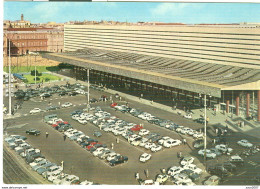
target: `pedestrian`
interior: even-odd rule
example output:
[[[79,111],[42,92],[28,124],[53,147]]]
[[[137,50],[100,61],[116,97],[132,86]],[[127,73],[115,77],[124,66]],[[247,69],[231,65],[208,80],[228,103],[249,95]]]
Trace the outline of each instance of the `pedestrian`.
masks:
[[[164,167],[162,170],[163,175],[164,174],[166,174],[166,171]]]
[[[209,117],[206,118],[206,122],[208,125],[209,121]]]
[[[149,176],[149,173],[147,168],[144,172],[145,172],[146,178],[150,177]]]
[[[119,138],[117,136],[116,141],[117,145],[119,142]]]
[[[49,135],[47,131],[46,133],[46,137],[47,139]]]
[[[63,139],[64,137],[64,142],[66,139],[66,135],[64,133]]]
[[[218,134],[218,128],[216,128],[216,134]]]
[[[243,120],[241,123],[241,124],[242,129],[245,125],[245,122]]]
[[[142,97],[140,98],[143,98],[143,94],[139,95]]]
[[[135,176],[137,181],[138,180],[140,179],[138,171]]]
[[[182,152],[180,150],[179,154],[179,158],[182,158]]]
[[[128,102],[126,102],[126,106],[128,107]]]
[[[183,141],[184,146],[187,142],[185,138],[184,137]]]
[[[112,101],[112,95],[110,95],[110,101]]]
[[[58,102],[59,106],[61,105],[61,102]]]
[[[122,97],[120,95],[119,100],[120,102],[122,98]]]
[[[111,144],[111,148],[113,151],[114,147],[114,144],[112,142]]]

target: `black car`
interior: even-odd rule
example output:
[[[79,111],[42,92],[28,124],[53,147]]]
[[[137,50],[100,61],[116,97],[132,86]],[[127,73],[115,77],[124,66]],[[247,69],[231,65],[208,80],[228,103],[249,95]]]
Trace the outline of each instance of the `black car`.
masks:
[[[69,91],[68,96],[75,96],[79,93],[74,92],[70,92]]]
[[[188,175],[188,176],[193,182],[199,180],[200,179],[200,175],[189,169],[186,169],[180,172],[183,173],[187,175]]]
[[[197,149],[199,149],[203,147],[204,147],[204,140],[202,139],[200,139],[193,142],[193,147]]]
[[[223,165],[226,170],[227,168],[227,171],[232,172],[236,171],[236,165],[233,164],[229,162],[224,162]]]
[[[50,106],[46,108],[46,111],[48,111],[60,109],[60,107],[56,106]]]
[[[26,131],[26,134],[35,135],[35,136],[40,135],[40,131],[35,129],[30,129]]]
[[[49,93],[44,93],[40,96],[46,98],[48,97],[50,97],[53,96]]]
[[[68,94],[66,91],[63,91],[58,94],[60,96],[64,96]]]
[[[223,165],[218,164],[214,166],[209,166],[208,169],[208,173],[213,174],[211,175],[216,175],[222,177],[222,178],[228,175],[228,171],[227,170]]]
[[[118,164],[124,163],[128,161],[128,157],[124,156],[117,156],[116,158],[110,161],[109,162],[110,165],[113,166],[117,165]]]
[[[204,124],[205,121],[204,118],[200,118],[193,120],[198,123]]]
[[[97,99],[93,98],[92,98],[88,101],[91,103],[96,103],[97,101]]]
[[[73,111],[70,115],[72,116],[78,114],[78,115],[82,113],[84,113],[80,110],[77,110]]]

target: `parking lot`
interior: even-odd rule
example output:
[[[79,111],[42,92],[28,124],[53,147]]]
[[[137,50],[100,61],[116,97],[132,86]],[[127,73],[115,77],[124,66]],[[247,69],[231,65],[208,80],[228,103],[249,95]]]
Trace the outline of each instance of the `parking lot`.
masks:
[[[32,128],[42,131],[40,136],[27,135],[27,141],[36,148],[40,149],[42,154],[49,160],[59,165],[64,161],[64,172],[71,174],[77,175],[82,181],[87,179],[96,183],[105,184],[139,184],[134,175],[139,172],[141,179],[151,179],[155,180],[157,174],[161,174],[161,170],[169,168],[173,166],[179,166],[180,159],[176,156],[178,152],[182,152],[183,156],[187,155],[195,157],[194,163],[203,170],[205,169],[204,164],[203,157],[198,155],[198,151],[193,148],[194,138],[187,135],[183,135],[165,128],[135,117],[128,113],[123,113],[110,107],[111,101],[103,101],[91,104],[92,107],[99,107],[103,110],[110,113],[111,115],[131,123],[140,124],[146,129],[153,133],[157,133],[161,136],[168,136],[172,138],[181,140],[186,139],[187,144],[183,144],[169,148],[164,148],[160,151],[153,153],[151,151],[141,147],[131,145],[126,139],[121,136],[116,136],[109,132],[105,132],[90,122],[84,125],[72,119],[70,113],[76,110],[81,110],[87,107],[87,99],[86,95],[69,96],[59,96],[55,93],[52,97],[42,99],[39,97],[34,97],[23,103],[16,113],[21,115],[14,119],[8,119],[4,120],[4,130],[9,134],[14,134],[25,135],[25,131]],[[81,131],[86,135],[97,140],[109,148],[113,147],[115,152],[128,157],[129,160],[125,163],[112,167],[107,163],[94,156],[88,151],[79,146],[77,143],[68,139],[64,140],[64,135],[51,127],[43,121],[44,115],[56,114],[65,121],[67,121],[72,125],[74,129]],[[177,115],[128,99],[121,99],[117,98],[113,95],[112,101],[124,105],[127,102],[130,107],[137,108],[150,113],[160,118],[172,120],[176,124],[185,126],[198,131],[203,128],[203,125],[194,122]],[[260,169],[259,152],[253,156],[247,157],[244,167],[238,168],[237,172],[225,178],[222,183],[226,185],[243,184],[244,179],[251,184],[255,182],[250,179]],[[259,145],[259,138],[251,138],[241,133],[234,133],[230,131],[227,136],[227,142],[234,152],[240,154],[244,149],[236,144],[237,140],[246,139],[255,144]],[[73,106],[56,110],[46,111],[30,115],[30,110],[37,108],[44,110],[51,105],[59,106],[66,102],[71,102]],[[105,95],[109,98],[111,94],[102,91],[90,89],[91,98],[99,99],[101,95]],[[207,165],[219,163],[229,159],[229,155],[222,155],[215,159],[207,161]],[[141,163],[139,160],[140,155],[146,152],[152,154],[152,159],[145,163]],[[200,178],[195,184],[201,184],[210,175],[204,171]],[[209,136],[214,136],[215,132],[214,128],[208,127]],[[103,135],[99,137],[93,136],[94,131],[100,131]],[[212,146],[212,138],[208,137],[209,146]],[[164,184],[174,184],[170,180]],[[48,137],[44,136],[47,131],[49,133]],[[148,169],[148,175],[144,174]],[[118,137],[119,143],[115,142]],[[90,113],[94,113],[93,109]]]

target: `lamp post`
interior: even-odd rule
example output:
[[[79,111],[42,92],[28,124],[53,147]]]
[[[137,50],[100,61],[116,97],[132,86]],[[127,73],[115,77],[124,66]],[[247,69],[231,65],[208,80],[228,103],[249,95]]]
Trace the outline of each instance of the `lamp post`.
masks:
[[[9,92],[8,90],[9,96],[9,110],[8,115],[12,115],[12,113],[11,108],[12,110],[11,106],[12,102],[11,104],[11,59],[10,55],[11,51],[10,46],[11,42],[10,44],[10,38],[9,40],[9,60],[8,58],[9,66],[9,72],[8,79],[9,77],[8,82],[8,88]]]
[[[88,85],[88,89],[87,102],[87,107],[89,113],[89,102],[90,98],[89,100],[90,93],[89,88],[89,67],[87,70],[87,75]]]
[[[207,111],[206,97],[206,93],[204,96],[204,158],[205,170],[205,172],[207,168],[206,163],[206,148],[207,146],[206,141],[207,137],[206,139],[207,136],[206,133],[207,129],[206,131],[207,123],[207,114],[205,113],[207,113],[206,109]]]

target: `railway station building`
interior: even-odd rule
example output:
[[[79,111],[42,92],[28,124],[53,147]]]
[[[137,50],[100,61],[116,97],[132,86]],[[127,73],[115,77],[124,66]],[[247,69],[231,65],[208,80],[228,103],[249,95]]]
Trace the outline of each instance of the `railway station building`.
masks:
[[[115,88],[123,92],[127,91],[162,103],[171,102],[170,104],[179,108],[186,106],[193,108],[199,108],[203,107],[203,99],[206,94],[207,106],[217,111],[235,114],[244,118],[252,117],[255,120],[260,121],[260,27],[254,27],[235,25],[220,26],[218,25],[192,25],[158,26],[116,25],[64,25],[64,53],[48,53],[41,55],[46,58],[74,65],[74,69],[71,72],[72,76],[83,81],[87,80],[87,70],[90,69],[90,81],[108,88]]]

